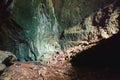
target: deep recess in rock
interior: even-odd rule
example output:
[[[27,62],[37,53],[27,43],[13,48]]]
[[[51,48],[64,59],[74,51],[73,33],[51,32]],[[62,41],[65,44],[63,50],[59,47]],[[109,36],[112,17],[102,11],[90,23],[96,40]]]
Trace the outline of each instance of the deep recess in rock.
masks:
[[[30,61],[39,60],[42,58],[43,58],[43,60],[51,57],[50,53],[57,50],[66,49],[72,46],[73,47],[74,45],[69,45],[69,41],[71,43],[71,42],[81,41],[87,40],[85,35],[87,30],[80,28],[82,32],[77,33],[76,31],[73,33],[71,33],[71,29],[73,31],[75,27],[78,24],[87,16],[93,12],[99,10],[97,9],[102,8],[112,2],[114,0],[89,0],[83,1],[85,0],[58,0],[60,1],[54,0],[25,0],[23,1],[19,0],[15,0],[14,3],[13,11],[13,15],[9,18],[8,18],[4,21],[2,23],[0,18],[0,38],[1,36],[0,43],[0,49],[3,50],[9,51],[13,53],[17,56],[18,60],[23,61],[27,61],[32,60]],[[78,36],[79,34],[83,36],[82,39]]]
[[[74,65],[72,66],[81,67],[79,66],[84,67],[92,67],[96,68],[94,67],[98,68],[108,66],[108,67],[112,67],[118,69],[120,66],[120,61],[119,63],[120,59],[120,55],[119,52],[120,54],[120,48],[119,50],[120,44],[120,30],[119,32],[108,39],[104,39],[100,41],[97,45],[89,49],[78,54],[74,57],[72,58],[71,63]]]

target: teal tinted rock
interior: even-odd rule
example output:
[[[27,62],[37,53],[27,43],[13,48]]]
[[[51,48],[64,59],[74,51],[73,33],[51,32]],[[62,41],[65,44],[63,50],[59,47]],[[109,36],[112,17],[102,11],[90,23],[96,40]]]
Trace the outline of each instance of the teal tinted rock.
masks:
[[[17,46],[19,46],[18,52],[14,52],[16,53],[18,58],[23,61],[26,59],[27,60],[29,60],[29,57],[32,60],[36,60],[39,57],[45,53],[49,52],[50,51],[54,51],[60,49],[60,47],[58,43],[58,37],[57,39],[58,33],[58,24],[56,18],[54,14],[54,10],[53,5],[51,1],[52,0],[44,0],[46,1],[40,0],[33,0],[25,1],[17,0],[16,2],[15,0],[14,13],[15,11],[14,18],[17,22],[24,30],[25,31],[24,40],[27,41],[28,44],[23,43]],[[35,56],[37,56],[36,59],[35,58]]]

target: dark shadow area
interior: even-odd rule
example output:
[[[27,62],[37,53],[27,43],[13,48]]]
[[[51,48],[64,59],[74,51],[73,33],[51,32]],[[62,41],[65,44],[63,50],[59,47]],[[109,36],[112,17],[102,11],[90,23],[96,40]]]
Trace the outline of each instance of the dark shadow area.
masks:
[[[84,72],[87,78],[89,76],[89,72],[91,74],[95,73],[93,74],[95,75],[91,75],[93,76],[88,80],[95,80],[97,79],[95,77],[98,77],[97,76],[97,75],[102,77],[104,76],[105,78],[103,79],[100,78],[98,79],[97,80],[119,80],[120,79],[119,74],[120,76],[120,30],[119,32],[108,39],[104,40],[102,40],[95,46],[87,50],[82,52],[83,53],[78,53],[71,61],[73,67],[78,74],[78,77],[82,75],[83,75]],[[94,76],[95,79],[90,79],[93,78]],[[106,77],[107,77],[107,79],[105,79]],[[112,78],[110,79],[108,79],[108,78]],[[82,80],[81,77],[80,79]],[[87,80],[89,79],[84,79]],[[79,74],[80,73],[82,74]]]
[[[114,67],[120,66],[120,32],[118,32],[118,33],[108,39],[104,40],[102,40],[95,46],[85,51],[82,51],[84,52],[78,54],[74,57],[73,58],[71,61],[71,62],[73,65],[74,66],[84,66],[82,65],[86,66],[84,65],[89,66],[103,66],[101,65],[105,66],[109,66]]]

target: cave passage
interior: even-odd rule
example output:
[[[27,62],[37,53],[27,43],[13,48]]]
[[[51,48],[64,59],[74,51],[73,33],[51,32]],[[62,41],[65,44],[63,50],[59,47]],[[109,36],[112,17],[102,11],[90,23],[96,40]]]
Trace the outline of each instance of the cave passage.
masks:
[[[76,67],[84,67],[99,68],[106,67],[106,66],[112,69],[117,69],[117,70],[119,69],[120,70],[119,66],[120,68],[120,30],[118,33],[107,39],[104,39],[100,41],[97,45],[89,49],[78,54],[74,57],[73,58],[71,61],[72,65]]]

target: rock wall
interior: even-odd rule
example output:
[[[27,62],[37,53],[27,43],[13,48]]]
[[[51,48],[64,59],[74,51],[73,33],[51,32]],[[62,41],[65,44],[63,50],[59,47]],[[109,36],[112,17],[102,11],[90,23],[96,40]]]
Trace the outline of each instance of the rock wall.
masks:
[[[22,0],[24,1],[19,0],[15,0],[14,3],[13,11],[13,15],[6,21],[2,24],[0,26],[0,35],[1,39],[0,40],[1,42],[0,49],[13,52],[18,58],[18,60],[22,61],[37,60],[43,56],[47,56],[47,58],[50,57],[49,53],[62,49],[66,49],[75,45],[71,45],[71,42],[83,41],[88,40],[88,36],[91,30],[93,30],[93,32],[97,32],[99,30],[97,29],[91,29],[95,27],[88,27],[91,25],[91,21],[93,20],[88,20],[93,18],[86,18],[85,22],[81,23],[85,17],[92,13],[92,12],[97,10],[105,5],[109,4],[112,0],[98,0],[100,1],[92,0],[66,0]],[[91,37],[95,35],[90,35]],[[106,36],[105,34],[105,36],[103,35],[105,38]],[[104,33],[104,30],[100,30],[103,31]],[[74,30],[74,29],[76,29],[78,30]],[[4,32],[4,36],[3,34]],[[70,46],[69,44],[70,42]]]
[[[53,5],[51,0],[34,0],[24,1],[18,0],[14,2],[14,10],[13,8],[14,13],[13,17],[20,26],[24,29],[24,33],[26,33],[22,36],[24,36],[24,41],[28,42],[26,43],[20,43],[17,48],[18,48],[18,51],[16,52],[14,52],[20,60],[24,61],[24,59],[29,60],[36,60],[42,55],[50,51],[54,51],[60,49],[57,38],[56,38],[58,34],[58,24],[55,16],[54,13]],[[36,57],[37,55],[38,57]]]
[[[83,41],[92,42],[103,39],[106,39],[110,37],[114,34],[116,34],[119,30],[119,5],[117,4],[115,5],[111,4],[108,6],[103,7],[105,8],[100,8],[98,11],[94,12],[90,15],[87,17],[83,19],[83,21],[74,26],[67,29],[64,29],[60,42],[63,49],[67,49],[71,47],[73,47],[79,43],[79,42]]]
[[[16,79],[25,80],[38,80],[42,79],[49,80],[59,80],[63,79],[68,80],[91,80],[89,79],[96,80],[109,80],[109,79],[113,80],[117,80],[120,78],[119,75],[120,71],[119,66],[120,68],[119,58],[120,54],[119,53],[119,48],[120,44],[119,41],[120,33],[119,29],[120,25],[120,5],[119,7],[120,0],[117,3],[116,1],[109,5],[95,12],[89,16],[84,19],[81,23],[69,29],[65,29],[63,33],[61,33],[65,36],[63,37],[62,38],[66,37],[66,35],[70,33],[70,38],[75,37],[79,37],[79,40],[77,41],[74,40],[72,43],[73,47],[66,50],[62,50],[54,52],[56,54],[49,53],[54,56],[52,56],[52,58],[47,59],[47,60],[43,65],[42,63],[38,61],[20,62],[13,62],[15,57],[11,55],[11,53],[3,51],[0,51],[0,75],[0,80],[18,80]],[[4,70],[5,67],[4,64],[7,66],[5,63],[7,58],[7,62],[12,62],[13,64]],[[82,35],[86,34],[86,35],[82,37],[77,36],[75,35],[79,33],[79,35],[82,31]],[[47,53],[43,55],[46,57],[50,54]],[[74,36],[73,33],[76,33]],[[1,71],[2,69],[2,73],[1,75]],[[8,53],[10,54],[5,54]]]
[[[61,23],[62,27],[63,30],[65,27],[67,28],[71,27],[77,24],[82,21],[83,21],[83,19],[93,12],[94,12],[100,8],[102,8],[106,5],[107,5],[113,1],[114,0],[98,0],[100,1],[92,0],[70,0],[72,1],[68,0],[54,0],[55,5],[54,6],[57,19],[60,25]],[[63,27],[64,26],[64,28]]]

